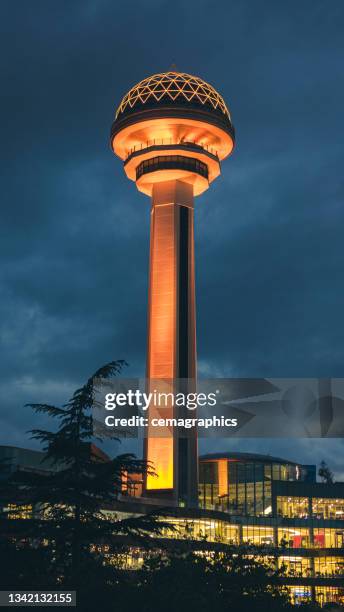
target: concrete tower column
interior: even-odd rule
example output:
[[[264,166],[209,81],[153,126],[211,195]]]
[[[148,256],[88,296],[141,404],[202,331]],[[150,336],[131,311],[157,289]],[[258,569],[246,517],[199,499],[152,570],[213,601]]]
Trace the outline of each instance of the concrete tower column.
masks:
[[[195,390],[196,366],[195,276],[194,265],[194,210],[193,185],[179,180],[171,180],[154,184],[152,193],[148,316],[147,361],[147,376],[151,391],[188,393]],[[155,466],[156,476],[146,476],[146,494],[166,496],[176,501],[186,500],[190,503],[197,501],[197,444],[196,433],[193,429],[187,438],[184,430],[164,427],[150,427],[145,445],[145,459]],[[186,409],[174,407],[170,403],[168,407],[152,406],[149,415],[150,420],[155,416],[168,418],[172,417],[195,416]]]

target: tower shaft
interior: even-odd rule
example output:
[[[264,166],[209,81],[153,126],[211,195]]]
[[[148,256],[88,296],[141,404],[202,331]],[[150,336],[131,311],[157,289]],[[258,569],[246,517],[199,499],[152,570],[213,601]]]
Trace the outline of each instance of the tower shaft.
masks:
[[[179,180],[169,180],[154,184],[152,192],[148,323],[147,372],[148,385],[151,391],[185,393],[195,391],[196,367],[195,275],[194,266],[194,210],[193,185]],[[146,476],[146,495],[166,496],[177,501],[181,499],[193,504],[197,498],[197,438],[194,430],[178,430],[172,427],[154,427],[150,426],[145,444],[145,459],[153,465],[157,476]],[[174,406],[170,403],[167,407],[154,405],[150,410],[149,419],[156,417],[168,418],[172,417],[195,416],[183,407]]]

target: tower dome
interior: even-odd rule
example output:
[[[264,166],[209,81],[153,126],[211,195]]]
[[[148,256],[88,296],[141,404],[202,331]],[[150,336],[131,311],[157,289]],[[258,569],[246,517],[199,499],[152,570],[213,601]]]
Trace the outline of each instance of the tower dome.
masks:
[[[234,130],[228,108],[222,96],[209,84],[201,78],[180,72],[172,71],[164,73],[158,73],[144,79],[132,88],[122,99],[117,109],[111,130],[111,144],[114,152],[125,161],[132,151],[145,148],[154,142],[163,144],[189,142],[197,144],[213,153],[221,160],[230,154],[234,145]]]
[[[181,106],[186,109],[190,108],[208,111],[215,113],[225,122],[230,122],[230,115],[223,97],[209,84],[201,78],[186,73],[182,73],[174,72],[158,73],[144,79],[132,88],[123,98],[116,112],[116,120],[139,110],[147,110],[152,108],[173,107]]]

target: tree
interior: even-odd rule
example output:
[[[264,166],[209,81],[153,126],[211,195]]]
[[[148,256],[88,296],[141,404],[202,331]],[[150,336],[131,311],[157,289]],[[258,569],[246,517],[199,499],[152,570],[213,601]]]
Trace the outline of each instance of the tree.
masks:
[[[319,477],[321,478],[323,483],[329,484],[333,484],[334,482],[334,476],[332,472],[328,466],[327,465],[325,461],[321,461],[318,472]]]
[[[12,480],[18,492],[33,504],[39,514],[30,521],[12,521],[8,528],[21,533],[25,529],[28,536],[32,539],[48,542],[52,549],[50,569],[56,580],[76,586],[81,585],[81,576],[90,571],[94,577],[95,563],[101,573],[105,571],[102,557],[91,553],[91,549],[98,550],[113,544],[119,534],[129,535],[140,541],[151,532],[160,533],[166,524],[157,521],[154,513],[118,521],[111,510],[118,495],[121,491],[123,475],[130,480],[130,475],[150,471],[150,467],[143,461],[130,454],[122,454],[110,460],[94,443],[92,408],[95,400],[95,380],[109,378],[120,373],[125,361],[113,361],[97,370],[81,388],[77,389],[67,403],[61,407],[48,404],[28,404],[35,412],[47,414],[59,421],[56,432],[38,429],[30,431],[33,439],[40,440],[47,459],[55,469],[44,473],[16,473]]]
[[[139,606],[142,612],[154,612],[162,609],[166,612],[171,612],[181,607],[181,601],[183,610],[194,609],[200,612],[228,612],[233,609],[237,612],[252,612],[252,610],[265,610],[271,612],[291,610],[288,590],[280,583],[281,573],[256,558],[257,551],[244,547],[228,547],[226,552],[183,553],[177,550],[157,556],[146,563],[139,578],[136,582],[136,589],[122,595],[126,598],[129,610]]]

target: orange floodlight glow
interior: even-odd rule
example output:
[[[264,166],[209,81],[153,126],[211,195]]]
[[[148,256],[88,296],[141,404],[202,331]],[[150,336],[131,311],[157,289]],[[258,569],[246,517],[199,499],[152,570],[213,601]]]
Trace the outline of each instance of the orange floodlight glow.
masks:
[[[218,472],[219,492],[219,496],[226,495],[228,494],[228,463],[226,459],[220,460],[218,460]]]

